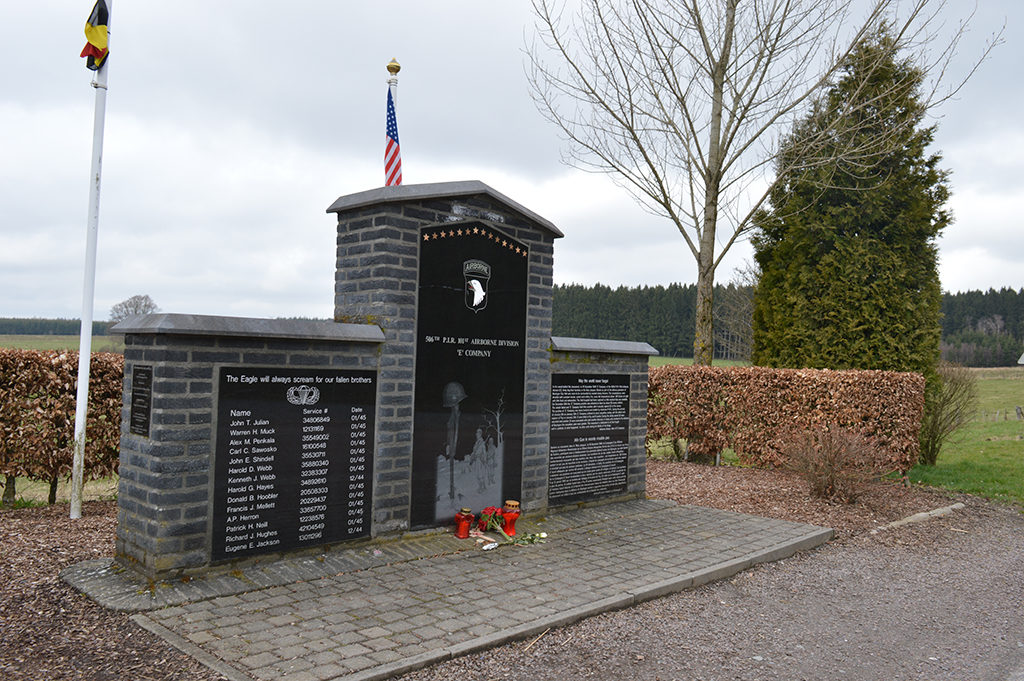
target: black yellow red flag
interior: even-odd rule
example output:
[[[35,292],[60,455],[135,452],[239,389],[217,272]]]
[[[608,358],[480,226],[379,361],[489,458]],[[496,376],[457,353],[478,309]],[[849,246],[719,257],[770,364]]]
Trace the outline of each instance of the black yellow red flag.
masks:
[[[87,42],[80,55],[87,58],[86,66],[91,70],[98,70],[102,65],[108,55],[108,34],[109,12],[105,0],[97,0],[95,5],[85,25],[85,34],[87,38]]]

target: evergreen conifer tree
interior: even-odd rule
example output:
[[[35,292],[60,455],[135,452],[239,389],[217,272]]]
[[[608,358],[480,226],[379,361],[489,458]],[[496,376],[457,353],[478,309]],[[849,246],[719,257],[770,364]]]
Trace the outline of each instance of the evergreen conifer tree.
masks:
[[[770,208],[756,216],[755,255],[761,274],[755,295],[753,355],[755,365],[791,367],[884,369],[921,372],[932,378],[939,355],[941,297],[935,240],[952,219],[943,206],[948,198],[947,173],[939,168],[940,155],[927,153],[936,127],[922,125],[926,111],[918,97],[924,74],[909,61],[898,60],[892,37],[884,30],[861,43],[848,61],[841,76],[796,126],[785,142],[783,167],[793,168],[770,195]],[[874,136],[890,137],[884,153],[851,154],[859,148],[879,148],[864,142]],[[821,139],[821,129],[829,129],[828,144],[843,148],[843,154],[805,144],[806,139]]]

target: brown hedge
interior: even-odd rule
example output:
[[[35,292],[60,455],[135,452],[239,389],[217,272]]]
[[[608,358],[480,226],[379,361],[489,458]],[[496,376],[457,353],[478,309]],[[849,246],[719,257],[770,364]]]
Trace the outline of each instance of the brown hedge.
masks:
[[[877,471],[907,471],[917,461],[919,450],[918,436],[924,404],[925,379],[920,374],[886,371],[786,369],[755,367],[728,368],[672,365],[649,370],[648,441],[665,438],[685,439],[694,454],[707,456],[731,447],[744,464],[765,467],[784,466],[784,443],[796,431],[807,431],[820,427],[848,429],[863,434],[875,444],[878,452],[874,466]]]
[[[0,475],[23,476],[53,482],[70,474],[72,464],[78,357],[77,352],[0,349]],[[90,394],[87,421],[84,472],[87,478],[106,477],[117,471],[123,374],[123,355],[112,353],[92,353],[90,367]]]

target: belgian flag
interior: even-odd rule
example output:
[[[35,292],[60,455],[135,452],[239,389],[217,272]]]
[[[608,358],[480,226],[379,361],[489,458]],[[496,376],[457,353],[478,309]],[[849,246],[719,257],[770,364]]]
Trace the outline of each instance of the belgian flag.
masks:
[[[80,55],[87,58],[87,67],[91,70],[98,70],[104,62],[108,54],[108,32],[109,12],[105,0],[97,0],[95,5],[85,25],[85,34],[87,38],[87,42]]]

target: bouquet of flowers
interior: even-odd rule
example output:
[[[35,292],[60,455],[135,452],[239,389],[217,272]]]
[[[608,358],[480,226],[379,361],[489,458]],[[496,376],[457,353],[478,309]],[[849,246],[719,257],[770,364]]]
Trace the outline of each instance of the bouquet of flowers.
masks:
[[[495,531],[504,539],[503,543],[518,544],[516,545],[543,543],[547,536],[545,532],[511,536],[504,531],[504,520],[502,508],[494,506],[484,508],[481,512],[478,524],[479,532]]]
[[[508,542],[511,538],[504,532],[503,527],[504,524],[502,508],[494,506],[490,506],[483,509],[481,512],[478,525],[479,531],[484,532],[493,530],[499,532]]]

